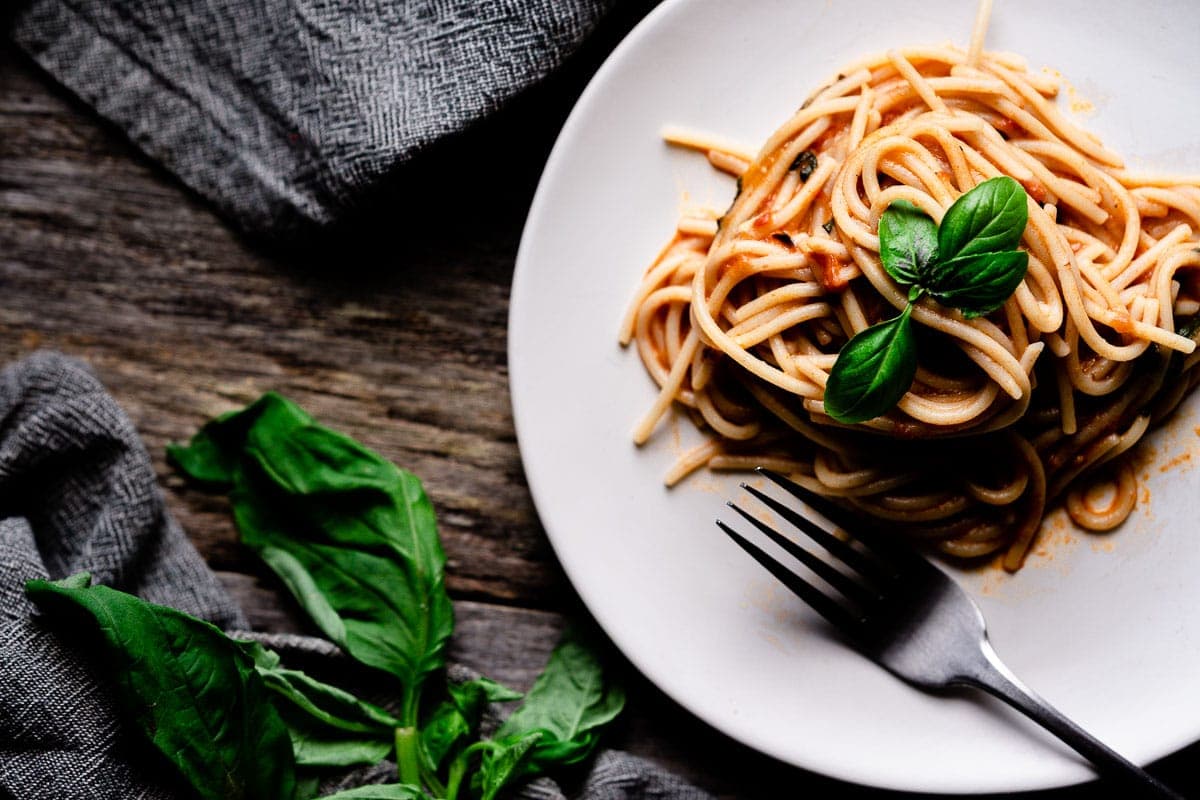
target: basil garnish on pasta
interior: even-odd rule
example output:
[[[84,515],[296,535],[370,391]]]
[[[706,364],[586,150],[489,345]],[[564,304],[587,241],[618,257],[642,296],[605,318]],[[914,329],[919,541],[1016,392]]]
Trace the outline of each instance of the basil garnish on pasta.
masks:
[[[849,424],[869,420],[884,414],[899,402],[915,377],[917,365],[915,341],[910,322],[911,304],[908,304],[899,316],[865,329],[850,340],[841,351],[825,389],[825,410],[831,417]]]
[[[908,303],[899,317],[871,326],[853,336],[840,351],[825,388],[824,411],[839,423],[856,424],[884,415],[900,401],[915,378],[917,363],[915,337],[910,320],[911,304],[927,293],[940,304],[960,310],[967,320],[988,314],[1000,307],[1023,281],[1028,267],[1028,253],[1016,249],[1028,221],[1027,196],[1020,183],[1005,175],[984,181],[958,198],[946,212],[940,225],[911,202],[894,201],[879,219],[880,261],[887,272],[900,286],[909,286]]]
[[[672,487],[698,469],[742,471],[764,464],[790,474],[820,494],[837,495],[864,515],[920,537],[952,557],[977,558],[1002,551],[1004,568],[1016,571],[1031,551],[1048,507],[1063,500],[1071,520],[1086,530],[1112,530],[1128,517],[1136,502],[1136,478],[1128,455],[1150,426],[1165,417],[1196,384],[1200,360],[1178,358],[1179,371],[1162,370],[1162,351],[1190,355],[1198,343],[1177,331],[1179,321],[1200,314],[1200,239],[1189,206],[1198,179],[1185,175],[1141,175],[1125,170],[1123,158],[1055,108],[1062,81],[983,47],[985,26],[977,24],[969,46],[897,48],[858,62],[811,96],[756,152],[701,132],[671,131],[664,139],[706,156],[714,168],[745,180],[743,190],[717,226],[715,208],[686,207],[668,243],[646,270],[620,328],[620,342],[633,345],[660,392],[633,431],[633,442],[646,443],[672,408],[688,415],[705,439],[678,457],[663,478]],[[949,435],[989,457],[947,464],[948,447],[932,443]],[[896,366],[914,345],[921,365],[914,380]],[[1115,480],[1119,502],[1093,502],[1099,491]],[[849,342],[870,325],[885,323],[887,334]],[[807,152],[816,164],[806,179],[799,170]],[[856,419],[879,435],[865,442]],[[996,102],[1015,93],[1021,105]],[[897,317],[912,303],[907,323]]]

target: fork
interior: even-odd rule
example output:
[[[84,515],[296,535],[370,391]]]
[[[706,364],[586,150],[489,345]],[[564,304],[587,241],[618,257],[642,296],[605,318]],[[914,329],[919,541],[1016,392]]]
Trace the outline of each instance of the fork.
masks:
[[[1183,799],[1180,795],[1082,729],[1024,685],[998,658],[988,639],[983,615],[969,595],[942,570],[897,540],[860,530],[852,537],[862,544],[861,550],[758,489],[742,483],[742,488],[829,553],[830,560],[817,556],[734,503],[727,505],[837,592],[825,592],[721,521],[716,523],[729,537],[844,635],[863,654],[911,685],[930,690],[966,685],[991,693],[1044,727],[1095,765],[1099,772],[1138,788],[1142,795]],[[847,532],[862,526],[844,508],[773,471],[759,467],[758,472]]]

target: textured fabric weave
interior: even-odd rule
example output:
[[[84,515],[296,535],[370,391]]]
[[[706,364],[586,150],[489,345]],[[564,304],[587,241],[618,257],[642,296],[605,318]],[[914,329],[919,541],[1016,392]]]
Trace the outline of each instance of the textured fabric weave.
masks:
[[[149,458],[128,418],[85,366],[59,355],[43,352],[0,372],[0,796],[32,800],[173,800],[177,796],[164,778],[150,771],[139,733],[122,725],[95,653],[40,623],[32,603],[24,596],[24,582],[37,578],[59,579],[80,571],[91,571],[94,580],[206,619],[235,634],[247,626],[243,616],[166,510]],[[651,799],[703,800],[707,795],[645,761],[622,753],[608,752],[599,756],[579,795],[587,800]],[[346,657],[326,640],[296,636],[255,636],[279,651],[288,665],[335,675],[345,673]],[[335,779],[324,790],[395,779],[395,767],[387,764]],[[564,793],[544,778],[524,788],[522,797],[540,800],[562,800]]]
[[[337,221],[386,176],[436,140],[459,131],[496,110],[516,93],[545,76],[582,43],[614,0],[86,0],[17,0],[11,37],[48,72],[128,134],[131,140],[244,228],[279,238]]]

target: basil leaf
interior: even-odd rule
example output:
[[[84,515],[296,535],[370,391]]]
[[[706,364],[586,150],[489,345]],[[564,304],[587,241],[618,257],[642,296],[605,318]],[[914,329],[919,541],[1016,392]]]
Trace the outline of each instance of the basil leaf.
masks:
[[[446,690],[452,699],[438,705],[422,728],[420,736],[427,767],[436,770],[456,746],[473,737],[478,730],[485,708],[489,702],[504,702],[522,699],[523,695],[488,678],[483,677],[458,684],[450,684]]]
[[[473,731],[469,722],[452,702],[444,701],[436,707],[422,726],[420,732],[421,753],[425,768],[430,772],[436,772],[456,747],[469,739]]]
[[[625,695],[619,686],[606,682],[602,667],[588,644],[578,632],[568,630],[552,653],[543,672],[537,679],[522,704],[497,730],[496,739],[523,735],[538,731],[544,734],[522,767],[522,774],[540,774],[549,766],[574,764],[586,758],[596,745],[602,727],[613,720],[623,708]]]
[[[825,388],[824,399],[825,412],[834,419],[845,424],[855,424],[881,416],[896,405],[911,385],[917,369],[915,341],[910,322],[911,305],[906,305],[904,311],[897,317],[870,327],[856,334],[840,351]]]
[[[511,781],[525,773],[525,763],[531,752],[544,737],[542,730],[524,734],[516,734],[487,742],[489,746],[482,757],[477,782],[481,795],[481,800],[493,800],[500,791]]]
[[[1028,254],[1023,251],[1007,251],[956,258],[940,266],[937,286],[928,290],[941,304],[960,309],[966,318],[973,318],[992,312],[1004,303],[1024,280],[1028,266]]]
[[[938,259],[938,227],[933,219],[912,203],[905,201],[897,201],[890,204],[881,216],[878,226],[881,262],[890,276],[901,285],[921,284],[926,277],[930,267]]]
[[[243,411],[208,423],[187,448],[172,448],[171,459],[189,475],[202,478],[231,470],[231,500],[242,539],[277,573],[321,630],[357,660],[397,676],[405,686],[406,718],[415,718],[415,699],[425,676],[444,665],[444,647],[453,627],[453,611],[444,586],[445,557],[438,536],[434,512],[419,480],[351,439],[319,425],[299,407],[278,395],[268,394]]]
[[[269,405],[266,394],[261,400],[243,410],[230,412],[217,416],[194,435],[188,445],[168,444],[166,449],[168,460],[193,480],[218,488],[231,489],[236,477],[245,440],[249,430]]]
[[[465,717],[477,725],[486,707],[489,702],[508,702],[523,699],[523,694],[486,677],[482,677],[457,684],[448,684],[447,690],[455,705]]]
[[[272,694],[272,701],[288,730],[297,764],[303,766],[337,766],[374,765],[390,755],[394,745],[394,729],[402,726],[400,721],[382,709],[339,688],[316,680],[302,672],[281,668],[278,655],[255,642],[238,642],[253,660],[259,675]]]
[[[802,182],[806,181],[816,169],[818,165],[817,155],[810,150],[805,150],[795,157],[789,167],[789,171],[797,171]]]
[[[944,263],[957,258],[992,252],[1014,250],[1020,242],[1028,220],[1027,194],[1017,181],[1006,175],[984,181],[958,198],[945,213],[938,229],[938,243],[939,257]]]
[[[334,794],[325,796],[322,800],[430,800],[429,796],[419,787],[408,784],[381,784],[364,786],[338,792]]]
[[[1200,332],[1200,315],[1178,319],[1175,332],[1179,335],[1187,338],[1194,339],[1197,333]]]
[[[201,799],[206,800],[292,800],[296,794],[295,765],[287,730],[269,700],[269,694],[250,659],[237,644],[209,623],[104,586],[87,586],[86,576],[78,576],[56,583],[36,579],[26,584],[26,594],[50,620],[75,636],[80,629],[95,635],[104,653],[101,659],[115,686],[121,708]]]

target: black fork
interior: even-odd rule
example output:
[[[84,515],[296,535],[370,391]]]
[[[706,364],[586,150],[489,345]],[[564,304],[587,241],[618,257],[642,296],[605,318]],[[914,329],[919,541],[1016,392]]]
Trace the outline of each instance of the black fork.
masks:
[[[1183,798],[1164,784],[1093,737],[1021,683],[999,659],[988,640],[984,619],[977,605],[955,581],[926,558],[894,538],[863,529],[862,522],[835,503],[770,470],[760,467],[758,472],[853,536],[862,546],[861,551],[823,526],[757,489],[743,484],[743,489],[826,551],[822,558],[732,502],[728,506],[833,590],[822,588],[772,556],[719,519],[716,524],[743,549],[838,630],[866,656],[905,681],[927,690],[970,685],[991,693],[1034,720],[1093,763],[1100,773],[1120,779],[1146,796]]]

